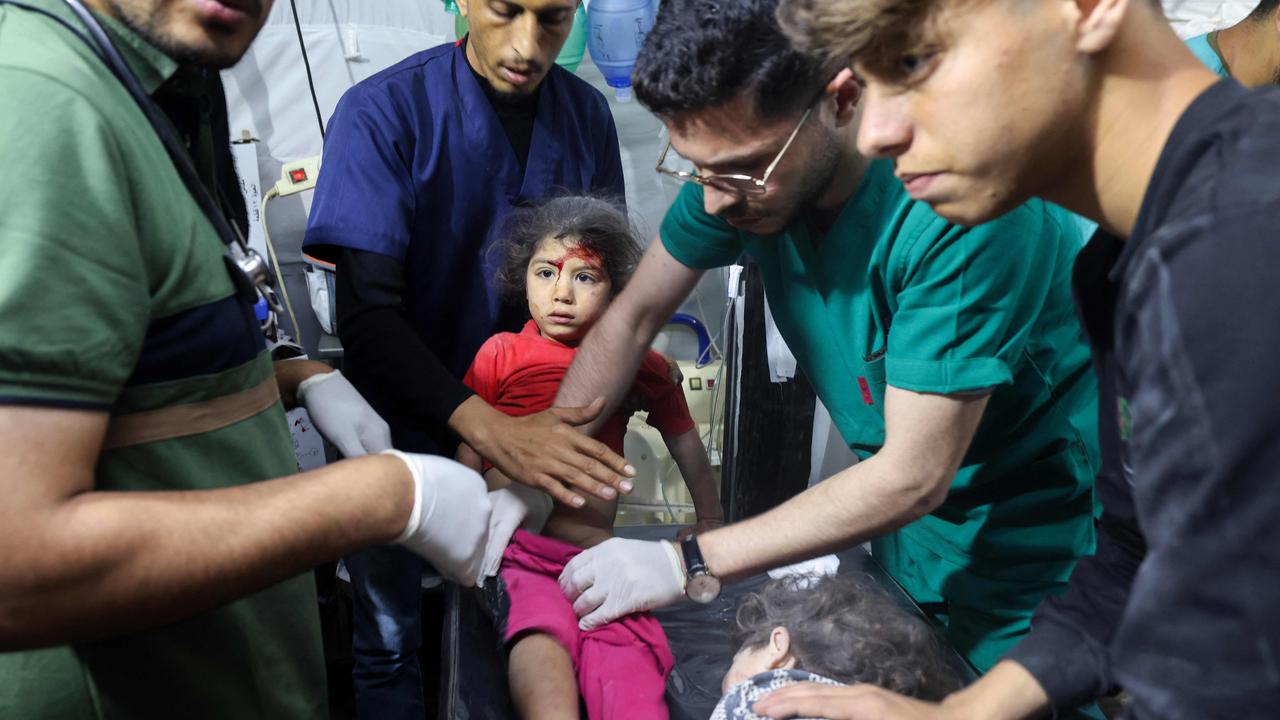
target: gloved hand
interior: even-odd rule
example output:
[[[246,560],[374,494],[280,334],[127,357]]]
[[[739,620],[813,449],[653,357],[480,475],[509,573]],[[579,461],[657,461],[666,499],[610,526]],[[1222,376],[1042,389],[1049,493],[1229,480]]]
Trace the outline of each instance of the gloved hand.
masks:
[[[559,578],[560,588],[573,603],[574,611],[580,618],[580,630],[590,630],[627,614],[669,605],[683,598],[686,579],[683,563],[675,546],[666,540],[657,542],[612,538],[577,555],[566,565]]]
[[[543,492],[513,482],[510,486],[489,492],[492,509],[489,525],[489,534],[481,572],[477,580],[477,585],[482,585],[485,577],[497,575],[503,554],[517,528],[534,533],[541,531],[552,509],[553,500]]]
[[[484,482],[478,473],[455,461],[439,456],[405,453],[395,450],[384,450],[385,454],[396,455],[410,468],[415,484],[414,504],[404,531],[393,542],[404,546],[431,562],[446,578],[466,586],[472,585],[479,574],[487,540],[491,507]]]
[[[383,451],[392,447],[390,430],[388,425],[340,372],[336,371],[314,375],[299,383],[297,391],[298,402],[305,407],[319,432],[346,457],[354,457]]]

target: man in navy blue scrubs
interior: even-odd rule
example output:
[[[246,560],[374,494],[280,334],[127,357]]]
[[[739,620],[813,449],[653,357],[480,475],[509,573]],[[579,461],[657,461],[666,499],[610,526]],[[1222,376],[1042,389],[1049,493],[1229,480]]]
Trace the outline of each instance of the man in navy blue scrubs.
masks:
[[[625,461],[570,427],[590,416],[590,410],[554,410],[525,418],[511,418],[488,406],[459,381],[477,350],[494,331],[516,328],[500,317],[500,298],[490,282],[497,259],[488,252],[495,230],[513,207],[559,192],[587,192],[623,198],[624,184],[615,126],[604,96],[553,62],[572,26],[577,0],[458,0],[471,32],[464,40],[418,53],[353,87],[342,98],[329,125],[319,182],[304,244],[310,254],[336,262],[338,331],[345,349],[345,369],[352,382],[390,423],[397,449],[450,454],[460,438],[512,478],[571,503],[583,491],[607,497],[627,489]],[[399,548],[382,546],[347,558],[355,599],[354,653],[357,708],[362,718],[423,717],[422,682],[417,660],[421,639],[419,584],[423,561]]]

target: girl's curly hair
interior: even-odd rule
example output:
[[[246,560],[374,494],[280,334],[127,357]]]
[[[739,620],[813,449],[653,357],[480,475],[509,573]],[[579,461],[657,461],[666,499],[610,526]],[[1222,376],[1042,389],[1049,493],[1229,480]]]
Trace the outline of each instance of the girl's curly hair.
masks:
[[[581,248],[599,256],[610,279],[612,296],[616,296],[630,279],[641,257],[642,249],[635,230],[622,206],[610,200],[591,196],[563,196],[553,198],[535,206],[517,209],[509,216],[506,233],[494,248],[502,257],[497,273],[497,284],[508,301],[518,306],[525,302],[527,267],[540,241],[548,237],[571,239]]]
[[[736,648],[758,648],[767,644],[774,627],[786,627],[790,637],[790,651],[799,668],[847,684],[870,683],[901,694],[936,701],[960,687],[959,675],[948,665],[935,632],[923,621],[910,615],[869,579],[860,581],[840,576],[794,575],[769,581],[762,589],[741,599],[732,636]]]

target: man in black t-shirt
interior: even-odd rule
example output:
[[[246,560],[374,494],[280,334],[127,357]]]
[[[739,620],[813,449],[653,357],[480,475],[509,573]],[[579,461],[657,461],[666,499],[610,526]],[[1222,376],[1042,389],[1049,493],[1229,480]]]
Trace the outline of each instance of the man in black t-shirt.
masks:
[[[1076,262],[1074,289],[1100,377],[1100,432],[1104,466],[1096,484],[1104,507],[1096,556],[1079,562],[1066,594],[1041,604],[1030,634],[983,679],[935,706],[866,686],[835,688],[794,685],[756,702],[755,712],[773,717],[880,718],[1020,718],[1067,710],[1121,685],[1133,700],[1125,712],[1132,718],[1272,718],[1280,704],[1280,542],[1280,375],[1273,366],[1280,343],[1280,173],[1280,89],[1247,90],[1206,70],[1173,33],[1155,1],[1031,2],[1024,0],[784,0],[780,18],[798,43],[837,62],[850,62],[867,84],[859,146],[865,154],[891,156],[908,191],[953,221],[979,224],[1037,195],[1097,221],[1101,228]]]

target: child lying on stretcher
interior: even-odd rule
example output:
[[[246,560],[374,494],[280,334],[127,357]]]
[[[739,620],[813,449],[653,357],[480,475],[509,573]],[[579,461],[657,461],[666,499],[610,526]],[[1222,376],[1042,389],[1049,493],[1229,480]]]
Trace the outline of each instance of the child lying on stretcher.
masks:
[[[724,694],[711,719],[765,720],[751,711],[754,702],[771,691],[798,681],[836,685],[869,683],[920,699],[939,700],[960,687],[960,678],[944,659],[943,648],[934,631],[922,620],[911,616],[868,579],[856,580],[841,576],[792,575],[769,581],[761,591],[745,596],[739,604],[733,642],[738,649],[721,685]]]
[[[517,529],[501,560],[496,591],[489,593],[499,630],[509,651],[509,680],[512,698],[523,718],[578,718],[580,694],[589,718],[630,718],[657,720],[669,717],[663,696],[673,659],[663,631],[654,617],[646,613],[630,615],[591,631],[580,631],[574,610],[556,581],[565,564],[576,554],[611,537],[618,502],[589,497],[581,508],[554,507],[539,535]],[[515,213],[499,280],[509,295],[526,303],[531,318],[521,332],[496,334],[481,347],[464,382],[491,405],[511,415],[531,414],[549,408],[579,343],[628,280],[640,257],[640,248],[624,212],[606,201],[587,197],[563,197]],[[632,390],[648,407],[648,423],[660,431],[691,492],[699,521],[695,533],[721,524],[721,514],[706,453],[679,384],[672,382],[665,358],[651,351],[638,371]],[[621,455],[627,419],[622,413],[608,420],[595,437]],[[510,482],[490,467],[485,475],[492,491]],[[482,470],[479,457],[465,447],[459,451],[460,460]]]

